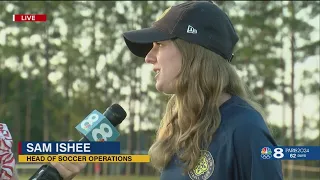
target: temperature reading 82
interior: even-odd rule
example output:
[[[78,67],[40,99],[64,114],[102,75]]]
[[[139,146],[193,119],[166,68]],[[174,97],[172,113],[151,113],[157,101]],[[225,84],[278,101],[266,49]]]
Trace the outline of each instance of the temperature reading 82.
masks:
[[[290,158],[293,159],[297,158],[296,157],[296,154],[290,154]]]

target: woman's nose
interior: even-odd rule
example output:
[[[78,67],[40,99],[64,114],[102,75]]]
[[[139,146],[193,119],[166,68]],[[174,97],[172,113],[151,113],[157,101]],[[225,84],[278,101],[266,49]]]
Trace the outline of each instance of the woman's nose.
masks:
[[[150,64],[154,64],[157,60],[155,55],[151,53],[151,51],[146,55],[145,60],[145,62]]]

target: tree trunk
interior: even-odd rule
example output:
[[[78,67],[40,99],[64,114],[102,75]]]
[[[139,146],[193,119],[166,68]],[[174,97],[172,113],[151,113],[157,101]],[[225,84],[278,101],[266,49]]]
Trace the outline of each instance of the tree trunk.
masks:
[[[283,42],[284,35],[285,34],[281,33],[281,42],[282,46],[281,51],[281,68],[282,72],[281,83],[281,91],[283,99],[282,104],[282,132],[283,138],[281,143],[283,144],[281,145],[285,145],[286,133],[286,126],[285,122],[286,116],[285,109],[286,111],[286,102],[287,98],[285,90],[286,85],[285,84],[285,75],[286,67],[283,53],[284,45],[284,40]],[[282,8],[282,16],[284,16],[283,12],[284,8]],[[282,7],[283,6],[283,2],[281,2]]]
[[[69,129],[70,127],[70,110],[71,112],[70,103],[70,96],[69,92],[71,85],[71,74],[70,69],[72,58],[73,58],[71,52],[72,54],[71,48],[72,50],[72,46],[70,43],[70,49],[68,49],[67,60],[65,67],[65,85],[64,89],[65,93],[67,106],[66,107],[65,114],[65,118],[64,125],[66,128],[65,127],[64,138],[67,140],[71,139],[71,132],[73,132]],[[74,33],[74,29],[72,25],[69,29],[67,37],[69,42],[73,42]],[[71,6],[74,7],[74,3],[71,3]],[[73,17],[72,15],[71,17]]]
[[[15,140],[14,144],[17,144],[17,142],[21,141],[21,120],[21,109],[20,111],[21,105],[21,83],[20,76],[16,77],[18,78],[16,84],[15,88],[16,90],[15,102],[14,109],[15,109],[13,125],[13,135],[12,135]],[[13,150],[15,153],[17,149],[13,148]],[[23,57],[19,57],[20,60]],[[14,146],[12,147],[16,147],[18,146]]]
[[[31,70],[28,70],[27,88],[26,91],[26,114],[25,118],[26,122],[25,127],[25,139],[26,141],[30,141],[31,139],[31,119],[32,107],[32,103],[31,99],[33,95],[32,95],[31,91],[32,85]]]
[[[96,17],[97,13],[92,13],[91,19],[92,21],[92,28],[91,39],[92,37],[91,46],[91,55],[92,59],[94,62],[93,67],[89,65],[88,71],[89,73],[89,82],[90,86],[89,89],[89,93],[90,109],[92,109],[95,103],[96,97],[95,99],[97,90],[96,87],[96,64],[97,58],[95,58],[96,53],[95,49],[96,45],[96,27],[97,19]],[[92,163],[92,164],[88,169],[88,176],[92,176],[94,172],[94,165],[97,163]],[[93,4],[92,8],[94,12],[97,12],[98,9],[94,3],[91,4]],[[92,78],[91,76],[91,72],[92,68],[94,69],[94,74]]]
[[[15,85],[16,95],[15,93],[14,106],[15,110],[14,117],[13,129],[14,135],[13,140],[14,138],[16,142],[13,143],[16,144],[20,141],[21,141],[21,102],[24,102],[22,101],[21,92],[21,77],[19,73],[19,76],[16,76],[17,80]],[[22,51],[22,46],[20,42],[17,48],[18,48],[17,57],[18,55],[18,64],[19,62],[18,68],[18,72],[21,72],[22,68],[23,54],[21,51]],[[19,34],[18,40],[21,40],[22,37]],[[13,152],[14,151],[18,149],[13,148]],[[12,147],[17,147],[16,145]]]
[[[302,118],[303,122],[302,131],[302,142],[306,142],[305,140],[309,139],[307,138],[306,135],[305,131],[306,133],[307,124],[307,120],[305,115],[303,115]],[[301,173],[302,179],[306,179],[306,173],[305,168],[302,169],[304,170],[301,170]],[[306,160],[303,160],[302,164],[303,166],[304,167],[307,165],[306,162]]]
[[[7,111],[5,110],[6,108],[5,104],[6,100],[6,89],[8,86],[6,83],[6,75],[5,71],[1,71],[3,72],[1,78],[0,94],[1,95],[0,98],[0,105],[1,103],[0,112],[0,117],[4,117],[4,113]],[[1,69],[1,64],[2,62],[0,61],[1,62],[0,65],[0,71]]]
[[[141,68],[137,68],[137,74],[139,81],[138,85],[139,103],[138,120],[138,129],[136,135],[137,133],[137,143],[136,148],[138,156],[140,153],[141,155],[141,126],[142,116],[141,107],[143,96],[143,94],[141,90],[142,86],[141,83],[142,85],[142,70]],[[140,174],[141,163],[136,163],[135,166],[135,175],[137,176],[141,175]]]
[[[282,104],[282,139],[280,143],[283,145],[286,145],[287,130],[286,123],[286,108],[287,96],[285,90],[286,85],[285,84],[285,75],[286,69],[285,62],[283,54],[283,36],[285,35],[281,35],[282,48],[281,53],[281,68],[282,72],[281,83],[281,91],[283,99]],[[287,171],[284,167],[283,172],[284,177],[286,176],[287,172]],[[283,165],[285,166],[284,162],[286,162],[287,161],[283,161]]]
[[[290,103],[291,109],[291,133],[290,144],[291,146],[295,146],[296,142],[295,144],[295,92],[294,85],[295,85],[294,81],[295,75],[295,71],[294,67],[296,59],[295,58],[295,34],[293,24],[294,19],[295,21],[295,13],[294,4],[291,0],[289,3],[289,9],[291,9],[291,52],[291,82],[290,86],[291,90],[291,99]],[[289,161],[290,164],[289,177],[290,180],[294,180],[294,173],[293,171],[294,161]]]
[[[66,104],[67,104],[65,112],[65,116],[64,120],[65,126],[66,127],[65,130],[64,137],[65,135],[65,140],[67,140],[71,138],[71,131],[69,131],[70,119],[70,99],[69,95],[70,83],[70,55],[67,59],[66,66],[66,71],[65,75],[66,79],[65,86]]]
[[[46,62],[44,74],[43,95],[43,139],[44,141],[48,141],[49,139],[49,126],[48,107],[49,100],[48,97],[50,96],[49,89],[49,80],[48,78],[50,69],[49,54],[49,42],[48,40],[49,36],[48,27],[49,29],[49,24],[45,24],[46,28],[45,37],[45,58]],[[45,11],[47,14],[48,6],[49,6],[48,2],[44,2],[45,4]]]
[[[129,105],[130,106],[129,109],[131,121],[130,119],[129,123],[129,132],[127,142],[128,154],[133,154],[133,141],[134,127],[135,111],[136,93],[136,78],[135,68],[130,68],[131,76],[135,80],[131,81],[131,95]],[[132,165],[131,163],[127,163],[126,170],[126,175],[131,175],[131,171]]]
[[[292,119],[291,124],[292,122],[291,140],[291,145],[295,145],[295,110],[295,90],[294,88],[295,84],[294,79],[295,81],[295,71],[294,67],[295,63],[295,46],[295,36],[293,32],[291,34],[291,86],[290,84],[291,92],[291,115]],[[293,2],[289,3],[292,4],[292,3]]]

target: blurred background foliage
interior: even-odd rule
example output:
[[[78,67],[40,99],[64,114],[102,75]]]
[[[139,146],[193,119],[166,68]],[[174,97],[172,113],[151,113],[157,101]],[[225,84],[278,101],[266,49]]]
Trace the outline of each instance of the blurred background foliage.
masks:
[[[4,2],[0,3],[0,122],[7,124],[13,136],[15,144],[14,152],[17,152],[17,142],[22,141],[55,141],[81,138],[74,127],[95,108],[101,112],[114,103],[118,103],[124,107],[128,113],[127,118],[119,128],[121,145],[124,153],[132,153],[145,154],[152,142],[168,98],[156,91],[150,66],[144,64],[144,60],[133,56],[126,47],[121,35],[125,31],[147,27],[169,6],[180,3],[179,1],[81,1],[51,2],[47,1],[31,2]],[[232,61],[242,78],[252,90],[269,115],[268,121],[274,137],[280,145],[320,145],[319,138],[320,123],[319,118],[319,13],[320,9],[319,1],[263,1],[259,2],[243,1],[216,1],[218,5],[229,14],[241,39],[235,50],[236,58]],[[320,175],[320,161],[284,162],[284,173],[288,179],[300,178],[307,179]],[[146,164],[102,164],[100,173],[104,175],[112,174],[159,175]],[[47,14],[47,23],[12,22],[12,14]],[[91,163],[83,174],[91,175],[95,168]],[[280,113],[276,114],[270,110],[270,106],[276,107]],[[311,113],[304,110],[310,108],[317,109]],[[304,103],[307,98],[313,100]],[[301,123],[297,125],[299,118]]]

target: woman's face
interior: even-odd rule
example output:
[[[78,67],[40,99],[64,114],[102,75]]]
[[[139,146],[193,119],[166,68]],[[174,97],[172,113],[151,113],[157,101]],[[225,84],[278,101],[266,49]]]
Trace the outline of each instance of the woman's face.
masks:
[[[182,63],[182,56],[179,50],[178,49],[171,40],[168,40],[164,41],[153,43],[153,47],[149,52],[145,58],[145,62],[153,65],[153,71],[156,72],[155,78],[156,82],[156,89],[161,92],[168,94],[174,94],[175,92],[174,86],[176,79],[176,78],[180,71]]]

